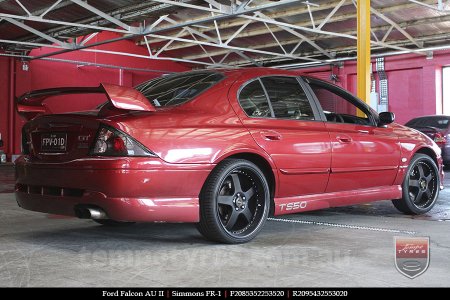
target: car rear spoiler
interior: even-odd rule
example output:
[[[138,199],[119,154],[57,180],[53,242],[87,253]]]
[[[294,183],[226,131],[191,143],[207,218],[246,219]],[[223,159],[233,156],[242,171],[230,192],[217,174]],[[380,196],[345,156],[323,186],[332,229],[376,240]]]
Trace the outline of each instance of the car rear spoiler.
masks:
[[[46,89],[31,91],[24,94],[16,99],[16,108],[18,113],[28,121],[41,114],[50,113],[50,110],[45,105],[44,101],[49,97],[66,95],[71,94],[94,94],[96,93],[105,94],[112,105],[118,109],[140,111],[155,111],[155,108],[145,96],[134,88],[102,83],[97,87],[66,87]]]

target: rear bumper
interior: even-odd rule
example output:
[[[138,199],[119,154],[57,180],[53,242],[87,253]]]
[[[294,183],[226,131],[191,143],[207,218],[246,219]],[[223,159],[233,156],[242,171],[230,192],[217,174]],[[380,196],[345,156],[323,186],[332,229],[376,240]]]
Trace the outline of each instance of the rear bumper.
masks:
[[[71,216],[75,216],[75,205],[85,205],[99,207],[104,210],[110,219],[122,221],[149,222],[159,221],[168,222],[199,222],[199,205],[198,196],[204,182],[212,169],[214,165],[168,164],[159,159],[135,158],[93,158],[55,164],[43,164],[27,161],[26,157],[21,157],[16,162],[16,200],[22,208],[34,211]]]

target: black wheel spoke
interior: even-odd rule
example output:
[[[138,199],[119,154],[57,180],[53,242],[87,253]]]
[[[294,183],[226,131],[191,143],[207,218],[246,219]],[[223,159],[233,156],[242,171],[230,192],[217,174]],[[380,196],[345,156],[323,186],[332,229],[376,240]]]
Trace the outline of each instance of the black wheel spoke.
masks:
[[[253,215],[248,207],[247,207],[241,212],[242,216],[243,214],[244,216],[248,222],[249,223],[251,222]]]
[[[427,184],[431,181],[433,176],[432,177],[432,173],[429,174],[429,175],[425,177],[425,179],[427,183]]]
[[[245,192],[244,193],[245,196],[248,202],[250,199],[254,194],[254,189],[253,187],[251,188]]]
[[[424,192],[427,197],[427,199],[430,199],[432,195],[432,192],[428,187]]]
[[[424,194],[423,190],[419,190],[416,196],[415,195],[414,203],[420,203],[421,200],[423,196],[423,192]]]
[[[417,165],[417,167],[419,172],[420,178],[423,178],[424,176],[424,170],[422,165],[421,164]]]
[[[410,180],[409,182],[409,186],[411,187],[415,187],[419,188],[419,181],[417,180]]]
[[[242,191],[240,180],[238,174],[231,174],[233,184],[235,193],[239,192],[243,192]]]
[[[233,196],[229,195],[225,195],[227,196],[218,196],[218,203],[221,204],[232,206],[233,204]]]
[[[230,214],[229,218],[226,225],[226,229],[228,230],[232,230],[232,229],[236,223],[239,215],[240,214],[233,209]]]

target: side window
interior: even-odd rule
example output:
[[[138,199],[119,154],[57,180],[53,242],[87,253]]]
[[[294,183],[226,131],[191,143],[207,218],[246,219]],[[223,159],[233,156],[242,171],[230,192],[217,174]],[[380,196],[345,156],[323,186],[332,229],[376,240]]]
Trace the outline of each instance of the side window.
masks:
[[[261,79],[267,92],[274,114],[276,118],[285,119],[308,120],[314,120],[314,114],[308,98],[296,78],[290,77],[275,76],[273,77],[265,77]]]
[[[358,107],[342,96],[339,95],[325,87],[319,84],[311,83],[309,84],[316,96],[323,110],[325,115],[328,122],[343,123],[366,125],[372,125],[367,115],[358,108]]]
[[[239,102],[242,108],[249,117],[264,117],[268,118],[272,117],[270,107],[267,98],[259,80],[254,80],[245,86],[241,91],[239,95]]]

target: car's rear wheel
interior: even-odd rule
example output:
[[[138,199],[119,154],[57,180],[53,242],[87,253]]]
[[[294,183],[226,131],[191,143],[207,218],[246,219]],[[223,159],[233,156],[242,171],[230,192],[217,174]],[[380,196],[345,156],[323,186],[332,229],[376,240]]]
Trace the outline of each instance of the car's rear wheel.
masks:
[[[117,221],[109,219],[93,219],[93,221],[99,224],[106,226],[112,226],[110,227],[117,226],[127,226],[135,224],[135,222],[129,222]]]
[[[247,242],[254,238],[260,231],[266,220],[269,212],[270,202],[270,196],[268,184],[263,172],[254,164],[246,160],[238,159],[226,159],[215,168],[210,175],[205,183],[200,196],[200,221],[197,227],[200,232],[208,239],[224,243],[242,243]]]
[[[439,194],[440,180],[438,168],[432,158],[423,154],[416,154],[411,161],[406,173],[402,187],[403,191],[403,195],[401,199],[395,200],[392,201],[395,207],[400,211],[406,214],[416,215],[426,213],[432,209],[436,202]]]

